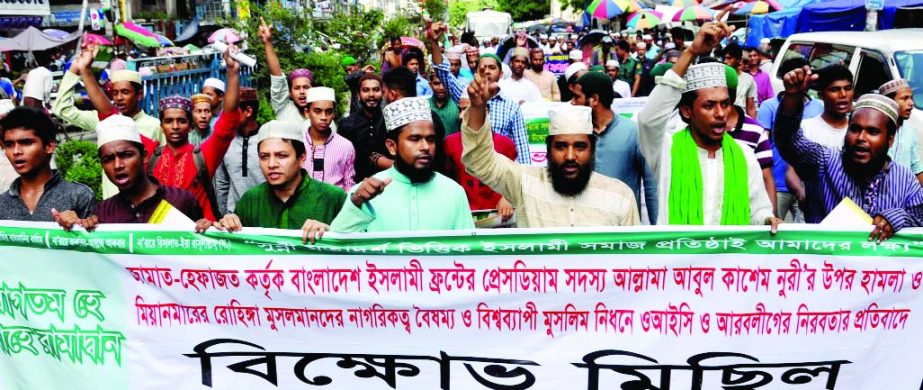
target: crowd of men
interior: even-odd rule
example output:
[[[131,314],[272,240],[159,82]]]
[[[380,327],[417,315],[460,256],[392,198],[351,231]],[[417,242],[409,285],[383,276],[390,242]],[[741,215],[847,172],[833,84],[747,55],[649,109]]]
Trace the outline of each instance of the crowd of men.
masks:
[[[869,240],[886,240],[902,227],[923,226],[923,165],[916,153],[915,131],[906,124],[913,106],[913,93],[906,80],[892,80],[854,102],[852,73],[841,64],[814,70],[801,58],[783,62],[785,91],[774,96],[768,81],[766,47],[744,51],[734,42],[721,46],[733,29],[722,23],[705,23],[690,42],[678,35],[605,36],[591,52],[570,51],[571,62],[560,79],[544,68],[545,55],[563,52],[561,46],[543,36],[539,47],[530,48],[526,36],[518,36],[506,59],[475,41],[448,45],[442,23],[427,26],[425,36],[429,57],[395,39],[383,58],[381,73],[346,56],[342,61],[351,101],[337,101],[346,92],[315,84],[311,69],[283,70],[275,51],[271,26],[263,22],[258,30],[271,79],[267,96],[276,119],[261,124],[257,119],[262,91],[240,86],[240,64],[226,53],[227,80],[207,79],[198,94],[162,98],[157,118],[144,113],[142,76],[137,72],[122,69],[110,71],[108,87],[102,87],[90,69],[98,48],[85,46],[64,75],[50,113],[66,124],[96,132],[104,182],[102,203],[86,185],[66,182],[52,166],[57,126],[46,111],[27,105],[7,111],[0,122],[3,150],[18,178],[0,196],[0,220],[55,221],[67,230],[79,225],[88,231],[104,223],[154,223],[169,209],[195,220],[198,233],[213,229],[237,231],[244,227],[302,229],[303,240],[314,242],[326,233],[474,229],[473,210],[495,209],[503,221],[515,217],[519,228],[617,226],[640,225],[644,213],[653,225],[770,225],[772,233],[784,219],[817,224],[848,198],[875,220]],[[560,101],[548,112],[547,167],[533,166],[521,105],[533,101]],[[613,100],[633,96],[650,96],[634,122],[612,111]],[[94,109],[80,111],[74,104],[75,89],[81,82]],[[809,98],[808,89],[817,91],[818,99]]]

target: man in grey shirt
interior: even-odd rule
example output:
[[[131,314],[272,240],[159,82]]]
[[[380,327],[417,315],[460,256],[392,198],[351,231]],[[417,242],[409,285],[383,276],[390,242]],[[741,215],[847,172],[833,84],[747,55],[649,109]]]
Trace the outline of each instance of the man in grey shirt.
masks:
[[[256,119],[259,109],[259,100],[256,90],[252,88],[241,88],[240,93],[239,106],[243,116],[242,121],[232,142],[224,156],[215,176],[215,187],[220,216],[218,218],[234,210],[237,202],[244,193],[248,190],[266,181],[259,164],[257,141],[256,136],[260,127]]]
[[[7,158],[19,176],[10,186],[8,190],[0,194],[0,220],[41,221],[57,221],[68,229],[74,224],[66,221],[75,221],[89,217],[96,207],[96,198],[91,189],[83,184],[68,182],[56,171],[51,169],[51,160],[56,147],[56,127],[50,118],[43,112],[37,109],[21,107],[9,112],[0,122],[3,148]]]

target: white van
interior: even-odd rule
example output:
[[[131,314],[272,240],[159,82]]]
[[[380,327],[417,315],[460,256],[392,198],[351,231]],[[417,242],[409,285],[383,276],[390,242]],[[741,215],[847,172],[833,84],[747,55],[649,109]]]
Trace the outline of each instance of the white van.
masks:
[[[470,31],[474,33],[479,42],[486,38],[512,36],[512,29],[513,21],[511,15],[505,12],[500,12],[489,9],[481,11],[466,13],[465,30]]]
[[[821,68],[832,64],[841,63],[849,68],[854,76],[854,84],[855,98],[878,89],[881,84],[892,79],[903,78],[909,81],[913,89],[916,108],[908,123],[917,131],[919,152],[923,155],[923,124],[923,66],[923,28],[885,30],[874,32],[826,32],[793,34],[786,40],[774,62],[770,77],[776,94],[784,89],[779,68],[781,63],[789,58],[800,57],[806,58],[814,69]]]

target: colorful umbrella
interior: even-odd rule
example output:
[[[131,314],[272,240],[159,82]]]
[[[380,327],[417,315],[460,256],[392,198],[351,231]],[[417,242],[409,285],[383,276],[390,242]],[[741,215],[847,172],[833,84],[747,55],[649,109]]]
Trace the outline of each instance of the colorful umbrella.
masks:
[[[612,0],[594,0],[587,8],[586,12],[595,18],[604,19],[610,19],[619,15],[625,12]]]
[[[223,28],[216,31],[210,35],[208,39],[208,43],[213,43],[220,38],[220,39],[226,43],[236,43],[241,41],[240,35],[234,30],[230,28]]]
[[[701,3],[697,0],[674,0],[672,4],[673,7],[680,7],[684,8],[698,5]]]
[[[160,45],[165,47],[168,46],[175,46],[173,42],[164,36],[159,34],[155,34],[155,36]]]
[[[672,21],[676,22],[689,21],[711,21],[714,17],[714,13],[710,9],[698,5],[689,7],[678,13],[673,17]]]
[[[635,0],[615,0],[616,5],[624,12],[636,12],[644,8]]]
[[[627,21],[626,27],[635,29],[636,30],[641,30],[655,27],[663,23],[661,16],[656,11],[644,10],[636,12],[629,17]]]
[[[110,40],[103,36],[91,33],[87,33],[84,39],[84,44],[89,44],[103,46],[111,46],[114,44]]]
[[[61,40],[62,40],[66,38],[71,34],[64,31],[56,29],[45,29],[41,31],[56,39]]]
[[[735,15],[754,15],[765,14],[770,12],[770,4],[765,1],[760,0],[753,2],[744,4],[738,8],[732,13]]]
[[[115,26],[115,30],[116,34],[124,38],[137,45],[149,48],[160,47],[161,45],[154,34],[130,22],[120,23]],[[138,29],[143,30],[143,32],[138,30]]]
[[[401,37],[402,46],[405,47],[415,47],[421,49],[421,50],[425,48],[425,47],[424,43],[420,40],[416,38],[412,37]]]

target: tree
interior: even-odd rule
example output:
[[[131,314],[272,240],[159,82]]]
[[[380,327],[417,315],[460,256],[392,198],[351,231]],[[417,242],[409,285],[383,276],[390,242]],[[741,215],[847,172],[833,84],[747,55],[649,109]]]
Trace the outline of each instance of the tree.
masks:
[[[451,2],[449,8],[449,22],[452,27],[460,27],[464,25],[466,14],[470,12],[480,11],[483,8],[492,8],[497,9],[499,5],[497,0],[457,0]]]
[[[424,0],[423,5],[423,9],[429,14],[430,18],[434,21],[440,21],[444,20],[447,15],[448,11],[448,7],[447,0]]]
[[[542,19],[547,14],[550,9],[550,0],[506,0],[499,3],[499,7],[498,10],[510,13],[513,19],[517,21],[525,21]]]

